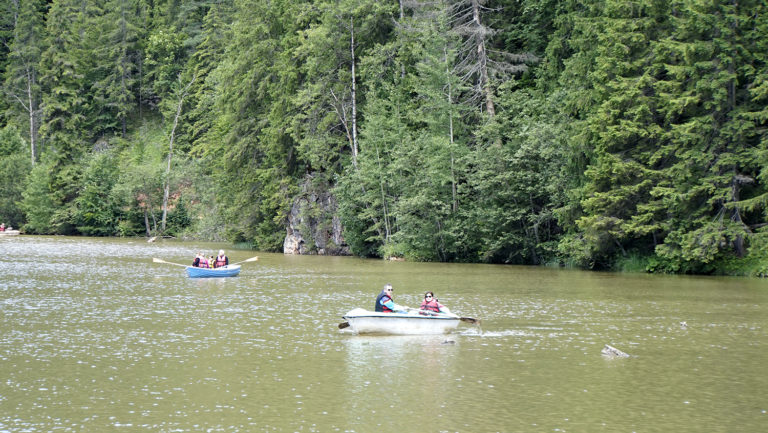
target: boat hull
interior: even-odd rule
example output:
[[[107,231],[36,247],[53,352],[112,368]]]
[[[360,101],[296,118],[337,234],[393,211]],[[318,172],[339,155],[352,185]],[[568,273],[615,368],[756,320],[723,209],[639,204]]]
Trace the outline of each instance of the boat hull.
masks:
[[[0,236],[16,236],[20,234],[20,231],[18,230],[6,230],[1,232],[0,231]]]
[[[373,312],[361,309],[354,309],[342,317],[348,322],[353,332],[360,334],[405,335],[424,335],[447,334],[457,328],[460,320],[458,316],[443,314],[436,316],[429,316],[416,313],[385,313]]]
[[[186,272],[190,278],[211,278],[232,277],[236,276],[240,273],[241,267],[240,265],[228,265],[228,266],[217,268],[199,268],[190,266],[186,267]]]

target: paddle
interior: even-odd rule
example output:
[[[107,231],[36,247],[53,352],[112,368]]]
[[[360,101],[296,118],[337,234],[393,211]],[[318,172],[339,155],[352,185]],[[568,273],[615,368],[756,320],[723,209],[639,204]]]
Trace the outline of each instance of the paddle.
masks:
[[[173,265],[185,267],[185,268],[189,266],[187,265],[185,265],[171,262],[165,261],[161,259],[157,258],[153,258],[153,262],[158,263],[171,264]]]
[[[421,314],[425,314],[428,316],[438,316],[436,317],[445,316],[449,316],[448,314],[444,313],[439,313],[434,311],[426,310],[419,310],[413,309],[413,311],[417,311]],[[474,324],[480,323],[480,319],[476,319],[472,317],[459,317],[460,321],[469,323]],[[449,317],[455,317],[457,316],[451,315]]]
[[[436,312],[428,310],[417,310],[420,314],[424,314],[432,316],[446,316],[446,314],[444,313]],[[480,320],[475,318],[467,317],[459,317],[459,320],[465,322],[473,324],[479,324]]]
[[[242,263],[249,262],[257,261],[259,258],[260,257],[256,256],[245,260],[231,264],[229,265],[234,265]]]

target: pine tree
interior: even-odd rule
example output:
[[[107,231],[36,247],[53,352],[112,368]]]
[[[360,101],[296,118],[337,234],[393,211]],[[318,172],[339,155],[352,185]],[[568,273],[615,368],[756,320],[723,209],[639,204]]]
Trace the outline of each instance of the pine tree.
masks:
[[[194,73],[198,78],[191,89],[188,101],[189,109],[183,116],[179,131],[179,150],[188,151],[192,148],[197,155],[207,155],[221,140],[222,132],[216,127],[216,110],[215,103],[221,91],[219,77],[214,70],[222,61],[227,43],[230,38],[230,22],[232,18],[233,6],[227,2],[223,2],[212,5],[203,21],[203,31],[200,42],[185,68],[182,81],[187,81]]]
[[[136,108],[138,73],[138,64],[141,54],[139,47],[139,24],[142,20],[142,10],[136,0],[108,0],[101,15],[92,20],[97,31],[94,36],[95,42],[89,51],[92,52],[93,67],[89,71],[89,80],[93,97],[88,120],[89,126],[95,133],[119,131],[124,138],[127,132],[127,119]]]
[[[83,127],[85,123],[84,74],[81,63],[84,56],[79,33],[83,17],[77,0],[57,0],[52,5],[47,21],[48,46],[41,59],[43,74],[41,81],[45,85],[42,99],[43,121],[40,131],[51,151],[62,161],[74,161],[82,152],[82,138],[85,134]]]
[[[47,225],[39,221],[35,225],[36,230],[66,234],[73,230],[71,223],[72,202],[76,198],[81,169],[77,162],[86,150],[86,142],[90,137],[87,127],[87,106],[84,64],[83,40],[80,35],[87,11],[80,10],[81,3],[75,0],[58,0],[53,3],[47,19],[46,26],[48,38],[47,48],[41,58],[41,70],[44,71],[40,81],[43,86],[41,136],[46,145],[45,151],[52,162],[50,166],[50,192],[54,207],[54,212]]]
[[[291,50],[296,43],[297,31],[295,20],[301,20],[304,5],[290,0],[267,2],[259,0],[236,1],[234,14],[239,18],[234,23],[226,49],[216,70],[210,72],[208,84],[216,84],[216,109],[220,114],[213,124],[208,140],[212,140],[206,150],[214,165],[214,176],[218,185],[228,186],[217,191],[217,201],[222,207],[222,218],[231,228],[227,236],[232,239],[255,241],[259,248],[271,250],[281,248],[285,233],[281,225],[286,217],[292,195],[296,188],[291,176],[296,167],[296,148],[291,136],[294,104],[292,100],[297,90],[297,67]]]
[[[761,2],[707,2],[692,0],[675,4],[681,12],[674,16],[674,33],[659,46],[664,57],[666,75],[656,88],[667,99],[661,111],[668,125],[664,137],[669,182],[653,192],[665,203],[672,223],[664,243],[657,248],[659,255],[671,262],[671,270],[712,271],[715,262],[733,255],[740,257],[745,254],[745,238],[750,236],[750,222],[739,206],[743,192],[753,193],[755,180],[762,166],[757,153],[765,123],[750,114],[762,108],[751,92],[756,69],[765,69],[764,57],[757,48],[763,43],[754,28],[759,25],[755,12],[765,8]]]

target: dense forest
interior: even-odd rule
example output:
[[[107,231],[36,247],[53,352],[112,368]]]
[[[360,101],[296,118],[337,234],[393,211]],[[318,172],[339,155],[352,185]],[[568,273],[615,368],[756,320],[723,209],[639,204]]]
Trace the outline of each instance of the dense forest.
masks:
[[[0,221],[29,233],[104,236],[168,235],[241,242],[261,250],[282,251],[288,217],[298,196],[325,193],[333,197],[333,206],[303,206],[300,213],[330,229],[334,217],[341,222],[345,241],[353,255],[414,260],[556,265],[651,272],[768,275],[768,7],[763,0],[203,0],[0,0]]]

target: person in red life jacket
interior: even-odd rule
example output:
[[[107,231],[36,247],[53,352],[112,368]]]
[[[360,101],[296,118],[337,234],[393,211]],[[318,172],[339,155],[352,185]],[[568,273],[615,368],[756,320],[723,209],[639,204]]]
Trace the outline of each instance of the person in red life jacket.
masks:
[[[439,303],[438,299],[434,296],[433,292],[429,291],[425,293],[424,300],[421,304],[420,309],[427,312],[442,313],[450,313],[449,309],[443,305]]]
[[[225,255],[224,250],[220,250],[214,262],[214,267],[217,268],[225,266],[229,265],[228,264],[228,257]]]
[[[375,303],[375,312],[385,312],[389,313],[394,312],[405,312],[410,308],[396,304],[393,299],[393,290],[394,290],[390,284],[386,284],[383,289],[377,297]]]
[[[0,223],[0,232],[4,232],[5,230],[5,225],[4,223]]]

